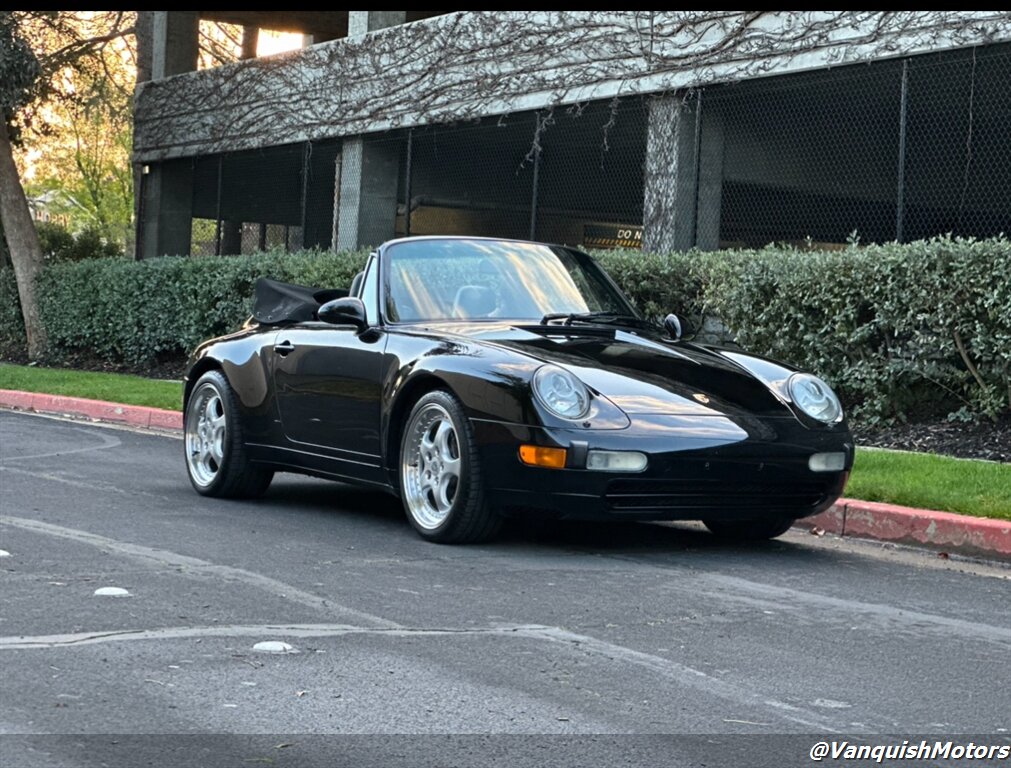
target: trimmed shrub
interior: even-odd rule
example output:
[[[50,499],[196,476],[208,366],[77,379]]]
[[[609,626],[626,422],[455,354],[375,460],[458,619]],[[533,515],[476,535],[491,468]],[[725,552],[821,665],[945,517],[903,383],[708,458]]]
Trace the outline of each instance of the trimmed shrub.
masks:
[[[747,350],[788,362],[824,376],[864,423],[941,414],[962,417],[1011,411],[1011,242],[1004,237],[986,240],[941,238],[907,244],[883,244],[821,253],[780,247],[760,250],[640,256],[613,252],[599,255],[599,259],[645,313],[657,320],[670,310],[692,315],[697,323],[715,315],[730,331],[737,342]]]
[[[137,262],[120,259],[97,259],[47,266],[39,280],[40,312],[49,335],[50,353],[55,358],[83,353],[104,360],[137,366],[158,359],[183,356],[204,339],[236,329],[249,315],[253,287],[258,276],[267,276],[284,281],[314,285],[347,286],[364,263],[365,253],[339,254],[309,252],[296,254],[266,254],[220,258],[188,258],[168,257]]]
[[[27,345],[17,286],[13,269],[6,267],[0,269],[0,356],[7,358],[16,358],[24,355]]]
[[[864,422],[945,414],[960,417],[1011,412],[1011,242],[1004,237],[978,241],[944,238],[908,244],[886,244],[826,252],[773,248],[754,251],[698,252],[664,255],[611,251],[594,254],[646,315],[659,320],[670,310],[687,314],[709,329],[717,318],[744,348],[822,374],[838,391],[853,413]],[[346,286],[364,263],[366,253],[303,252],[220,258],[167,258],[136,262],[110,258],[50,264],[39,279],[40,307],[54,358],[81,355],[136,367],[161,359],[180,358],[203,339],[233,330],[249,316],[253,284],[260,275],[307,285]],[[0,351],[23,348],[24,336],[12,272],[0,269]]]
[[[35,226],[44,258],[57,261],[64,260],[63,255],[74,248],[74,236],[66,227],[50,222],[36,222]]]
[[[99,258],[123,257],[123,251],[119,246],[106,240],[98,227],[90,226],[75,235],[60,225],[49,222],[38,222],[36,226],[44,256],[49,261],[76,261]]]
[[[632,250],[592,252],[598,262],[647,317],[660,321],[669,313],[675,312],[699,319],[705,312],[703,292],[705,280],[705,269],[700,269],[700,260],[705,261],[712,256],[707,253],[694,252],[663,255],[644,253]],[[718,258],[725,259],[733,257],[730,252],[722,252]]]

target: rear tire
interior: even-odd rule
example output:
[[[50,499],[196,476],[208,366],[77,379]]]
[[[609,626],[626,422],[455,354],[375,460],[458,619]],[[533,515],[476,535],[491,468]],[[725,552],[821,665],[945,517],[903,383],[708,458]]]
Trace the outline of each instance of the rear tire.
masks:
[[[793,524],[794,520],[790,518],[772,517],[770,518],[743,520],[704,520],[704,525],[715,535],[721,538],[743,541],[756,541],[773,539],[785,533]]]
[[[211,369],[197,381],[187,403],[184,418],[184,448],[187,470],[194,489],[203,496],[227,498],[252,498],[260,496],[266,491],[273,477],[273,471],[250,462],[245,446],[241,407],[230,385],[221,371]]]
[[[407,517],[417,532],[426,540],[447,544],[470,543],[491,539],[500,531],[503,520],[488,504],[485,497],[482,469],[471,426],[459,401],[447,391],[436,390],[423,395],[412,409],[403,432],[400,457],[400,491]]]

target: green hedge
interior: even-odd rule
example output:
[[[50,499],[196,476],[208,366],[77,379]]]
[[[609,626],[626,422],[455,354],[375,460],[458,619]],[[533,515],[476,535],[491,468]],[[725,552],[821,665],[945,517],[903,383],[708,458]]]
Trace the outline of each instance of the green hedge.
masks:
[[[55,361],[82,355],[92,359],[138,367],[155,360],[184,356],[203,339],[233,330],[249,316],[254,282],[261,276],[310,285],[347,286],[364,263],[366,253],[333,253],[305,252],[294,254],[267,254],[221,258],[188,258],[168,257],[138,262],[113,257],[47,265],[39,279],[40,313],[48,332],[49,356]],[[24,332],[18,308],[16,290],[10,270],[0,270],[0,348],[9,351],[24,343]]]
[[[706,320],[707,330],[717,317],[744,348],[823,374],[865,421],[942,414],[997,414],[1011,411],[1011,241],[1001,238],[978,241],[947,238],[902,245],[890,244],[824,252],[777,249],[660,255],[613,251],[594,254],[643,311],[656,319],[675,310]],[[40,279],[41,312],[49,333],[51,355],[55,358],[86,354],[104,361],[140,366],[152,360],[181,356],[204,338],[231,330],[248,316],[253,283],[261,275],[312,285],[347,286],[366,254],[306,253],[223,258],[168,258],[139,262],[111,259],[48,265]],[[14,283],[9,270],[0,270],[0,352],[23,348],[24,342]]]
[[[26,342],[19,298],[13,271],[10,267],[0,267],[0,355],[6,358],[17,357],[24,354],[26,346]]]
[[[122,248],[106,240],[98,227],[93,225],[75,234],[59,224],[48,222],[37,222],[36,227],[45,259],[53,261],[77,261],[87,259],[124,256]]]
[[[947,414],[957,417],[1011,412],[1011,241],[1003,237],[985,240],[941,238],[907,244],[883,244],[820,253],[772,247],[755,251],[698,252],[645,257],[635,252],[598,253],[599,260],[645,312],[656,318],[674,308],[700,319],[718,317],[742,347],[819,373],[832,383],[843,399],[866,422]]]

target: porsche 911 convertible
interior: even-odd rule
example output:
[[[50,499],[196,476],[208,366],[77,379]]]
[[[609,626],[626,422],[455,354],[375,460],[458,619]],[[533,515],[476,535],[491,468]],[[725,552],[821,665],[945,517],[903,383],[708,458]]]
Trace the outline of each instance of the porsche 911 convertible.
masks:
[[[591,257],[573,248],[510,240],[437,237],[394,240],[378,248],[347,290],[307,288],[262,279],[257,283],[252,317],[239,332],[204,342],[192,356],[185,385],[185,460],[195,491],[212,497],[251,497],[264,493],[276,472],[296,472],[381,489],[401,497],[408,519],[421,536],[436,543],[471,542],[491,538],[508,515],[523,513],[563,519],[700,520],[716,535],[764,540],[785,532],[794,520],[826,510],[841,494],[853,462],[853,444],[838,398],[822,379],[768,359],[689,341],[685,319],[671,314],[661,326],[645,320]]]

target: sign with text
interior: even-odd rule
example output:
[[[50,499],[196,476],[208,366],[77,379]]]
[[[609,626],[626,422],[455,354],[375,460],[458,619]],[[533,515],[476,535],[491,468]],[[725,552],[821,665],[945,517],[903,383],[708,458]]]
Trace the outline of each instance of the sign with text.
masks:
[[[583,247],[612,249],[623,248],[637,249],[642,247],[643,226],[627,225],[597,224],[585,224],[583,228]]]

